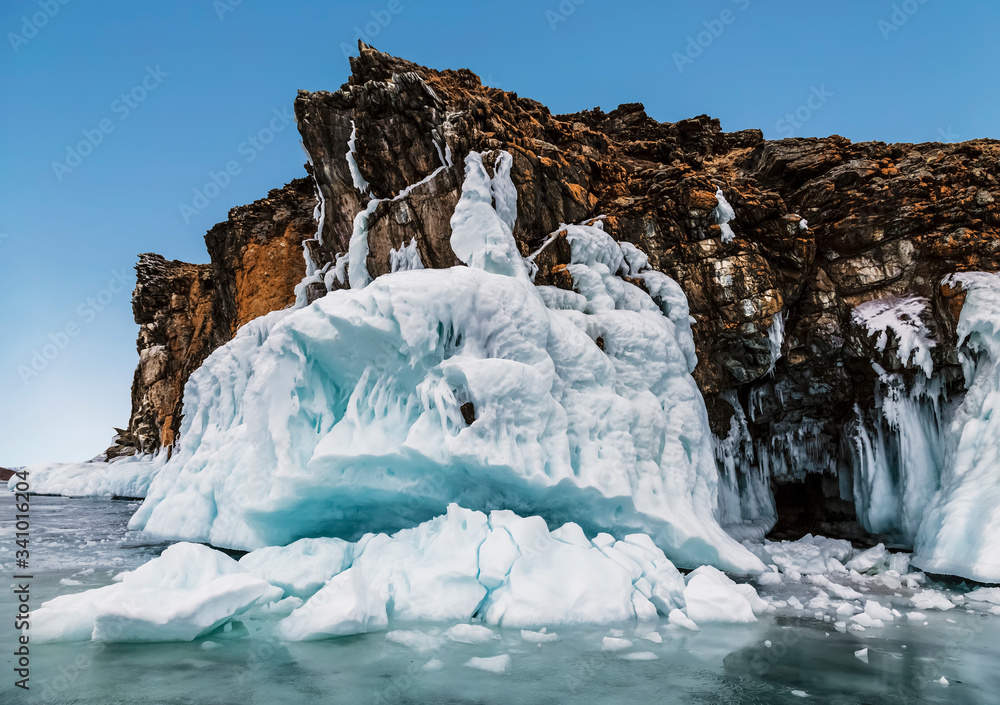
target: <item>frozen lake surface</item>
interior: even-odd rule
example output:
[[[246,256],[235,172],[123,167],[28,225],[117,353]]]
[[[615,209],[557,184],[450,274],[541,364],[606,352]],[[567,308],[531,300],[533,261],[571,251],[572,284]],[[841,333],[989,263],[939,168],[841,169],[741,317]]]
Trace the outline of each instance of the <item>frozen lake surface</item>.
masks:
[[[493,635],[478,644],[456,642],[444,633],[452,624],[392,624],[386,632],[314,642],[286,643],[274,637],[270,623],[245,620],[190,643],[138,644],[63,643],[31,645],[31,694],[13,688],[14,602],[10,587],[0,597],[0,643],[4,676],[0,686],[2,703],[72,703],[110,705],[121,703],[262,703],[604,703],[969,703],[996,704],[1000,690],[1000,618],[960,608],[945,612],[927,611],[927,622],[899,619],[879,629],[840,632],[831,624],[783,612],[761,615],[757,624],[708,626],[699,632],[686,631],[665,622],[553,629],[559,639],[542,641],[516,629],[493,629]],[[31,505],[32,607],[54,597],[110,584],[114,574],[137,568],[159,554],[168,544],[151,542],[125,528],[137,502],[35,496]],[[0,491],[0,555],[5,583],[13,573],[13,494]],[[817,594],[813,585],[777,586],[771,596],[761,587],[761,596],[784,599],[797,590],[803,603]],[[935,585],[937,589],[965,592],[965,587]],[[891,604],[892,591],[872,597]]]

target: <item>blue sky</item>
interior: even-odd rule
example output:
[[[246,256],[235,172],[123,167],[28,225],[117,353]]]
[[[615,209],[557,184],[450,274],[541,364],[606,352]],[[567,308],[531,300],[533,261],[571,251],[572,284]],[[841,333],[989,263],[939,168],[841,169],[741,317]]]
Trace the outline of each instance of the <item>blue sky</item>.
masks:
[[[643,101],[653,118],[672,121],[704,113],[720,118],[727,132],[758,126],[768,138],[840,134],[857,141],[950,141],[1000,136],[1000,104],[994,87],[1000,68],[995,36],[1000,10],[996,2],[842,0],[823,4],[786,0],[733,0],[612,3],[600,0],[418,2],[414,0],[351,2],[223,0],[182,0],[166,3],[66,0],[5,1],[0,12],[3,110],[0,231],[0,331],[0,465],[87,459],[108,445],[112,426],[127,424],[133,370],[137,360],[130,298],[136,254],[147,251],[193,262],[208,261],[202,235],[232,207],[249,202],[305,172],[297,132],[289,122],[267,146],[244,142],[290,106],[298,88],[336,90],[348,77],[344,47],[353,47],[359,31],[378,48],[436,68],[470,68],[494,86],[540,100],[557,113]],[[181,209],[231,159],[242,169],[220,193],[194,215]]]

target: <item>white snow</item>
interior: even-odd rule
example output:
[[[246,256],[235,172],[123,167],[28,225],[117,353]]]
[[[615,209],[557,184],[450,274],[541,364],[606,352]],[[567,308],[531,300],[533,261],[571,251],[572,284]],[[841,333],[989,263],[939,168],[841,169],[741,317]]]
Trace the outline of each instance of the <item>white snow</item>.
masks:
[[[955,606],[943,593],[932,589],[928,589],[919,592],[912,596],[911,600],[913,605],[919,610],[935,610],[946,611],[954,608]]]
[[[602,650],[608,652],[613,652],[620,651],[631,648],[632,644],[631,640],[619,637],[608,636],[603,638],[602,643]]]
[[[757,621],[753,608],[762,602],[757,595],[752,586],[737,584],[719,570],[709,566],[702,566],[688,575],[684,594],[687,616],[697,624],[716,622],[748,623]]]
[[[486,643],[494,639],[498,639],[499,635],[495,633],[490,629],[482,625],[470,624],[457,624],[445,631],[445,636],[452,641],[467,644],[477,644]]]
[[[409,245],[401,245],[399,250],[393,249],[390,250],[390,272],[405,271],[424,268],[418,249],[416,238],[411,238]]]
[[[361,193],[366,193],[370,192],[370,186],[361,173],[358,167],[356,159],[356,144],[357,128],[355,122],[351,120],[352,131],[348,143],[348,151],[346,154],[346,158],[352,178],[354,187]]]
[[[559,641],[561,639],[556,632],[549,632],[544,628],[540,631],[534,631],[522,629],[520,633],[523,640],[532,643],[547,643]]]
[[[353,546],[341,539],[329,538],[302,539],[284,547],[266,547],[247,554],[239,560],[239,564],[253,574],[282,589],[287,596],[294,596],[305,599],[313,595],[332,577],[349,567],[353,560]]]
[[[932,376],[934,367],[930,352],[937,345],[921,316],[928,308],[929,302],[926,298],[914,296],[894,297],[866,302],[855,307],[852,313],[853,320],[865,327],[869,336],[877,336],[876,348],[883,353],[888,345],[890,331],[894,336],[898,344],[897,353],[898,359],[905,365],[922,369],[928,379]]]
[[[391,642],[410,648],[420,653],[427,653],[436,650],[441,647],[443,643],[443,639],[439,636],[432,635],[424,632],[413,630],[398,630],[386,632],[386,639]]]
[[[27,473],[31,492],[38,494],[57,494],[72,497],[117,497],[144,498],[151,483],[166,457],[132,456],[110,462],[60,463],[34,464],[23,469]],[[8,485],[10,492],[15,490],[15,482]]]

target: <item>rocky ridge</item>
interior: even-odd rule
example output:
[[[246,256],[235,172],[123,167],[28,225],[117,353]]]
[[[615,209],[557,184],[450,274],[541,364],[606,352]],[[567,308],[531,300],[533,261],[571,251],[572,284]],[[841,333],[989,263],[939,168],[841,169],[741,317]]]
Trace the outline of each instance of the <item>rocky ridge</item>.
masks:
[[[368,208],[366,270],[372,278],[392,271],[392,252],[414,241],[424,267],[458,265],[449,243],[451,215],[460,195],[466,153],[480,151],[491,166],[502,149],[513,155],[511,176],[518,193],[515,237],[522,254],[537,265],[536,283],[572,288],[562,224],[602,218],[610,235],[643,249],[653,267],[677,279],[689,298],[699,361],[695,374],[720,439],[730,433],[733,416],[746,422],[735,463],[743,474],[769,472],[783,527],[850,534],[852,527],[850,436],[857,409],[872,409],[879,378],[872,362],[907,379],[918,373],[895,357],[893,339],[884,351],[851,316],[855,306],[868,301],[910,295],[928,300],[920,317],[937,342],[932,351],[937,374],[957,393],[962,385],[953,336],[963,292],[941,282],[952,271],[1000,270],[1000,143],[988,139],[955,144],[853,143],[841,137],[766,141],[758,129],[724,134],[718,121],[704,116],[669,124],[651,119],[639,103],[556,116],[536,101],[486,86],[469,70],[435,71],[360,45],[349,82],[336,92],[299,92],[294,108],[312,179],[298,179],[251,205],[235,209],[206,235],[211,265],[190,265],[142,254],[134,299],[140,359],[134,382],[132,418],[108,456],[169,446],[178,440],[183,383],[204,358],[251,318],[290,305],[306,269],[303,244],[317,270],[305,293],[315,299],[363,274],[356,262],[342,273],[358,213]],[[722,237],[716,192],[720,190],[735,211],[734,238]],[[353,152],[357,174],[345,156]]]

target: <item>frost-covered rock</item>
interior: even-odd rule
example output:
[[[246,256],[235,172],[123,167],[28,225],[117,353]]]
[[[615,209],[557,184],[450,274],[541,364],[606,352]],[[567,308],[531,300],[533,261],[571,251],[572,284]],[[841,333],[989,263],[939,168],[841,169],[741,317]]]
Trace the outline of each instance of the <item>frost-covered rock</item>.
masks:
[[[190,641],[211,631],[253,607],[277,600],[282,591],[249,573],[234,560],[223,553],[198,544],[180,543],[167,548],[162,555],[131,572],[121,575],[118,583],[77,594],[61,596],[45,603],[34,613],[31,628],[32,639],[40,642],[85,640],[125,642],[144,641]]]

